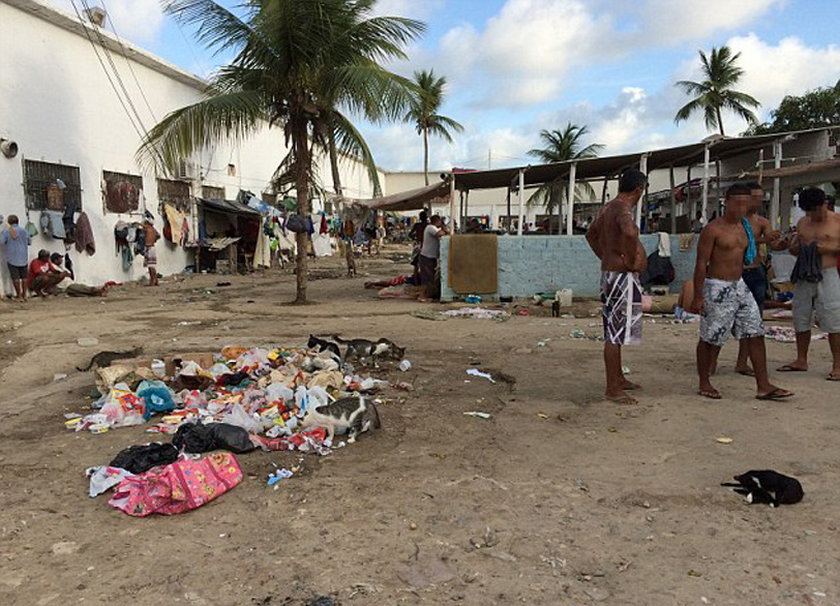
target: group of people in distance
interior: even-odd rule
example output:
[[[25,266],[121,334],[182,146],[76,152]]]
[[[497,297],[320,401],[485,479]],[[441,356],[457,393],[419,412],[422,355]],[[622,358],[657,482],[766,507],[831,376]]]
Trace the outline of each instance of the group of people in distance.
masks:
[[[721,394],[711,382],[721,348],[732,334],[740,343],[736,372],[756,378],[756,399],[778,401],[794,394],[771,383],[767,367],[762,310],[767,287],[767,280],[761,248],[764,244],[774,250],[788,250],[798,258],[791,279],[794,283],[793,316],[798,355],[794,361],[779,368],[780,372],[805,371],[808,367],[807,357],[815,312],[823,330],[827,332],[833,361],[827,380],[840,382],[840,275],[838,269],[840,254],[840,215],[832,211],[824,191],[815,187],[804,188],[799,196],[799,206],[805,213],[793,233],[784,235],[773,229],[769,221],[757,213],[765,195],[759,183],[736,183],[726,191],[724,213],[703,228],[700,234],[693,280],[684,287],[681,299],[688,311],[700,315],[700,334],[696,352],[699,383],[698,394],[711,399],[721,399]],[[606,399],[624,404],[634,404],[638,401],[627,392],[640,388],[625,377],[622,371],[622,346],[640,343],[642,326],[642,289],[638,275],[646,269],[647,259],[634,218],[634,207],[642,197],[647,181],[646,175],[639,170],[627,170],[620,178],[618,195],[603,208],[586,234],[589,245],[601,261],[601,290],[605,341]]]

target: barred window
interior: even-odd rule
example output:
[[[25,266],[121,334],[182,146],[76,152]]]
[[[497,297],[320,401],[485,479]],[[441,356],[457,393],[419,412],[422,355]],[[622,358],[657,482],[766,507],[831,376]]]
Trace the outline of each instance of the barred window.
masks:
[[[181,211],[186,212],[190,211],[191,199],[191,188],[188,182],[176,180],[157,179],[158,193],[158,198],[161,204],[166,203],[171,204]]]
[[[24,191],[27,210],[63,210],[69,205],[75,206],[76,210],[81,210],[81,195],[80,172],[79,167],[24,159],[23,165],[24,179]]]
[[[106,212],[119,213],[130,213],[140,211],[140,201],[143,189],[143,181],[141,176],[127,174],[108,171],[103,171],[103,177],[105,193],[105,206]]]

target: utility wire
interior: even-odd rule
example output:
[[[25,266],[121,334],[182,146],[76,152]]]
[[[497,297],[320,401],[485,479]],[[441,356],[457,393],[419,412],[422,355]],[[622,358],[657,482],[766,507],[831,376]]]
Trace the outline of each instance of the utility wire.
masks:
[[[159,122],[150,104],[143,88],[140,83],[138,78],[128,57],[128,52],[126,47],[123,43],[118,33],[114,22],[104,0],[98,0],[100,1],[110,23],[114,34],[119,44],[128,67],[147,108],[154,121]]]

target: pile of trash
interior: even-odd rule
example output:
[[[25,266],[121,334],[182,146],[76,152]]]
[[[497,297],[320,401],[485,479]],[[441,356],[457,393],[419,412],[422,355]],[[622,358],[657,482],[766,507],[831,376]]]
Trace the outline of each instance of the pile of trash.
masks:
[[[441,311],[423,310],[414,310],[411,315],[422,319],[435,320],[446,320],[452,318],[466,318],[490,320],[501,322],[509,320],[511,316],[507,311],[477,307],[467,307],[465,308],[453,309]]]
[[[172,442],[132,446],[120,452],[110,464],[88,469],[91,497],[115,487],[115,495],[109,503],[131,515],[170,514],[193,509],[232,488],[242,480],[242,473],[234,455],[256,450],[313,452],[324,456],[345,443],[332,444],[325,427],[306,426],[306,412],[340,399],[370,394],[389,386],[389,382],[356,374],[349,364],[342,365],[330,351],[318,353],[308,349],[226,347],[218,354],[194,354],[163,360],[122,360],[95,370],[100,397],[92,405],[94,412],[87,414],[67,414],[66,428],[99,434],[121,427],[146,424],[148,433],[172,435]],[[295,471],[283,469],[269,475],[268,486],[293,475]],[[221,450],[206,457],[196,458],[199,454]]]

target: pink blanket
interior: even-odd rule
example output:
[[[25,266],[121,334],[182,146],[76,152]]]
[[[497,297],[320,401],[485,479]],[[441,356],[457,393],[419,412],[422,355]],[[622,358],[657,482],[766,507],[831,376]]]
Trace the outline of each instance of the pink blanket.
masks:
[[[114,495],[108,503],[132,516],[143,517],[156,513],[167,515],[182,513],[199,507],[231,489],[242,481],[243,473],[234,455],[227,452],[217,452],[198,460],[188,459],[181,459],[171,464],[154,468],[144,473],[125,478],[117,487]]]

